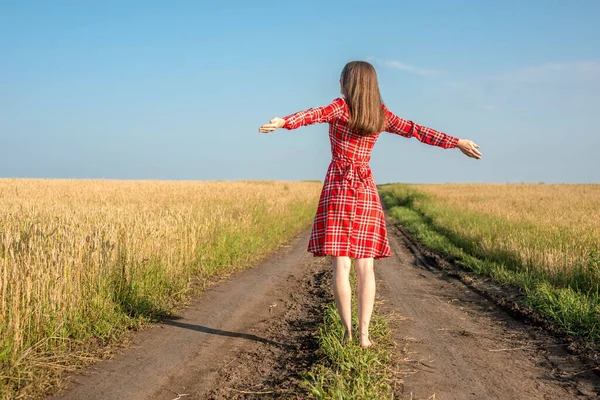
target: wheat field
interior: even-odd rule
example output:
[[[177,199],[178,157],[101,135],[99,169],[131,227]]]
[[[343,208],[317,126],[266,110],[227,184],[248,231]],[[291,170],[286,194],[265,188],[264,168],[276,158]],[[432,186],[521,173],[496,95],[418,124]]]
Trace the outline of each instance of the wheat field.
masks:
[[[178,182],[153,181],[37,180],[0,179],[0,397],[33,394],[50,376],[68,368],[75,361],[68,355],[92,338],[108,341],[116,339],[126,330],[166,314],[214,275],[222,275],[248,266],[312,222],[321,185],[313,182]]]
[[[590,254],[600,250],[600,185],[487,184],[483,185],[470,184],[414,185],[414,189],[433,196],[437,204],[471,214],[498,217],[494,223],[481,223],[476,219],[444,219],[450,228],[461,235],[477,236],[483,251],[499,248],[515,253],[522,261],[524,265],[534,268],[543,268],[552,274],[572,269],[578,265],[586,264],[590,258]]]
[[[535,308],[551,320],[566,333],[587,338],[600,345],[600,185],[491,184],[395,185],[381,186],[382,198],[391,216],[410,231],[423,244],[457,264],[477,273],[486,275],[503,284],[520,287],[523,305]]]

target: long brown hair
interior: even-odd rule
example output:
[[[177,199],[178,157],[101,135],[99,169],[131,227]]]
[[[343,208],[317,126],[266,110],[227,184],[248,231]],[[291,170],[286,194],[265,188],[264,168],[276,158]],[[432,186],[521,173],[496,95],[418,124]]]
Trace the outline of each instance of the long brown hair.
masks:
[[[370,63],[362,61],[353,61],[346,64],[341,74],[341,91],[345,98],[349,108],[350,117],[348,123],[348,127],[354,132],[361,135],[366,136],[381,132],[386,128],[386,120],[384,111],[382,107],[382,101],[375,69]]]

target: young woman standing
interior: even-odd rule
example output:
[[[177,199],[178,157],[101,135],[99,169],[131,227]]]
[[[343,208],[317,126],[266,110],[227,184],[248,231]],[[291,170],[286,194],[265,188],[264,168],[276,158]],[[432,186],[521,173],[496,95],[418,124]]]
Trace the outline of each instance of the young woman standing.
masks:
[[[351,319],[351,291],[349,277],[352,257],[356,260],[359,331],[359,340],[361,347],[366,348],[372,345],[369,336],[369,327],[375,296],[375,283],[372,260],[391,256],[383,212],[377,189],[369,164],[372,149],[382,130],[409,138],[414,137],[423,143],[444,148],[458,148],[467,156],[480,159],[481,155],[476,144],[469,140],[457,138],[398,117],[387,109],[381,99],[375,68],[367,62],[355,61],[347,64],[342,71],[340,82],[343,98],[336,98],[329,105],[310,109],[292,114],[284,118],[275,118],[259,128],[259,132],[270,133],[281,127],[289,130],[316,123],[328,123],[332,157],[325,179],[307,250],[317,256],[331,255],[333,262],[333,289],[337,308],[345,330],[344,341],[352,340]]]

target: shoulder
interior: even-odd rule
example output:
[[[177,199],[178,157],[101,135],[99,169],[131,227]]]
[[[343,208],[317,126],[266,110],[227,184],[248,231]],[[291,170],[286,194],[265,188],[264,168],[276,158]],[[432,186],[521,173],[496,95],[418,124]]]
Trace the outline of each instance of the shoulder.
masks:
[[[340,115],[344,114],[347,108],[347,105],[345,99],[341,97],[339,97],[335,99],[327,106],[333,114]]]
[[[385,117],[388,118],[394,115],[392,113],[386,106],[385,103],[382,103],[382,108],[384,112]]]
[[[344,98],[343,97],[339,97],[332,100],[333,101],[329,104],[332,106],[339,107],[344,107],[346,106],[346,102]]]

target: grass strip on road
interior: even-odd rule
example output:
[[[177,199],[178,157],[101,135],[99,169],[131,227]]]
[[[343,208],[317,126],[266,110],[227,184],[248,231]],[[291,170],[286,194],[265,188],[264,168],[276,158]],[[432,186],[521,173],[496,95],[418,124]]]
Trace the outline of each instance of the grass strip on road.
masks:
[[[353,290],[352,302],[353,312],[353,326],[354,340],[346,345],[342,345],[343,327],[334,302],[325,306],[323,322],[317,335],[319,346],[318,354],[320,359],[303,378],[303,386],[312,398],[319,399],[353,400],[364,399],[386,399],[393,398],[394,385],[391,370],[393,343],[391,337],[391,332],[385,317],[378,313],[377,305],[373,313],[370,329],[370,337],[374,344],[373,348],[365,349],[360,347],[356,338],[358,325],[356,295],[354,288],[356,287],[356,276],[354,271],[351,275],[351,283]]]

